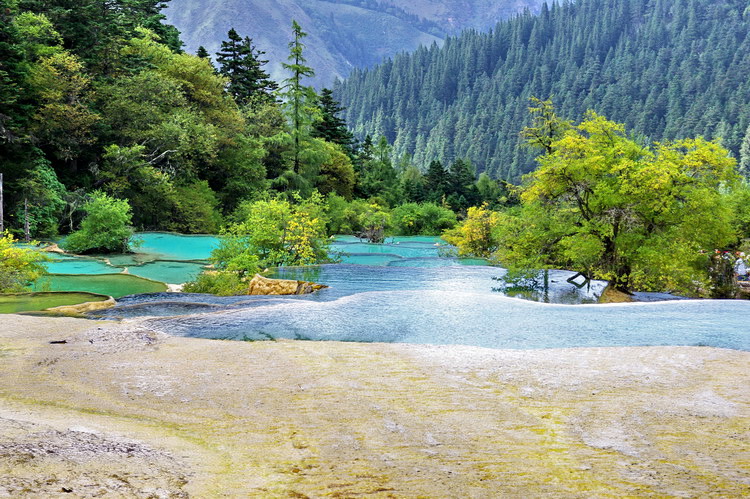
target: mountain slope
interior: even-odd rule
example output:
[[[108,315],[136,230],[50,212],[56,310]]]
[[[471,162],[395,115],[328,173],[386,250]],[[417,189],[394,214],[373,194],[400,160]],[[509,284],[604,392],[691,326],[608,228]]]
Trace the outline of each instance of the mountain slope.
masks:
[[[413,154],[415,163],[424,168],[433,158],[449,162],[458,157],[470,158],[479,171],[489,171],[493,176],[516,179],[534,167],[534,152],[520,146],[519,130],[528,122],[528,97],[552,98],[561,115],[576,120],[590,108],[654,140],[671,139],[700,135],[721,139],[737,156],[750,121],[750,9],[745,0],[580,0],[543,9],[538,17],[526,14],[499,24],[492,33],[467,32],[456,38],[449,38],[442,48],[421,49],[369,70],[357,70],[336,89],[335,95],[347,109],[345,117],[358,136],[385,134],[397,155]]]
[[[369,67],[400,52],[414,50],[421,45],[441,44],[446,34],[465,28],[485,28],[521,9],[539,5],[542,0],[506,0],[502,1],[482,0],[416,0],[406,5],[394,0],[383,1],[367,0],[209,0],[172,0],[166,12],[169,21],[179,29],[187,51],[194,52],[202,44],[212,55],[217,51],[228,30],[233,27],[243,36],[251,36],[259,49],[266,51],[269,61],[269,69],[275,79],[285,78],[280,64],[286,60],[292,18],[297,20],[308,34],[306,57],[317,74],[315,81],[317,86],[331,85],[335,78],[347,76],[353,67]]]

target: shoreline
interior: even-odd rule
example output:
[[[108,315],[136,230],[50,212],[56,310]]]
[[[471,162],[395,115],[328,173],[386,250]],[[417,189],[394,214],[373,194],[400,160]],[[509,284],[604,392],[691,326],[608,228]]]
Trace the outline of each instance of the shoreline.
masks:
[[[476,347],[397,344],[283,341],[250,343],[175,337],[150,331],[136,321],[116,323],[64,318],[5,316],[0,329],[0,496],[55,496],[70,488],[72,497],[91,497],[101,492],[136,497],[292,496],[481,497],[510,495],[576,497],[587,495],[677,495],[739,497],[750,494],[747,459],[750,419],[750,352],[703,347],[626,347],[547,350],[493,350]]]

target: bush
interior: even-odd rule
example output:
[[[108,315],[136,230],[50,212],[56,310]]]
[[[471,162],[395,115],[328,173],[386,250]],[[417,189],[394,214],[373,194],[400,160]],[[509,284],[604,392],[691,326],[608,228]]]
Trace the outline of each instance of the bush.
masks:
[[[451,210],[437,205],[433,203],[406,203],[394,209],[392,215],[392,222],[394,229],[398,235],[412,236],[413,235],[439,235],[444,231],[453,228],[457,223],[456,214]]]
[[[92,195],[92,199],[83,207],[86,215],[82,222],[79,230],[69,235],[63,243],[64,249],[76,253],[88,253],[99,252],[103,253],[118,252],[128,252],[134,244],[133,237],[134,233],[131,224],[131,209],[127,201],[113,198],[104,193],[96,191]]]
[[[189,185],[176,187],[177,206],[173,224],[173,229],[179,232],[194,234],[217,234],[222,224],[222,217],[218,210],[219,202],[215,193],[209,186],[206,181],[199,181]]]
[[[50,259],[39,251],[19,247],[14,245],[15,240],[11,234],[7,233],[0,237],[0,293],[22,292],[37,279],[47,272],[44,263]]]
[[[195,281],[185,284],[183,291],[189,293],[207,293],[222,296],[228,296],[241,294],[246,290],[247,286],[246,282],[237,273],[226,271],[202,272]]]

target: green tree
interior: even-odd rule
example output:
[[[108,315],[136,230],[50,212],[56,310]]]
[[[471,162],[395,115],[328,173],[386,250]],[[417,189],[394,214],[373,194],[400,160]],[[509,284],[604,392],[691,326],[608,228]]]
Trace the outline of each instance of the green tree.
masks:
[[[739,163],[739,171],[746,179],[750,180],[750,126],[748,126],[741,144],[740,150]]]
[[[430,162],[428,170],[425,176],[425,182],[428,193],[428,199],[433,202],[441,202],[448,191],[450,187],[450,180],[447,172],[441,162],[437,160],[434,160]]]
[[[314,70],[305,64],[304,50],[305,46],[302,41],[307,35],[296,21],[292,21],[292,26],[294,39],[289,43],[290,54],[288,58],[289,63],[283,63],[283,67],[290,72],[291,76],[284,81],[281,94],[291,126],[293,157],[293,171],[298,174],[301,172],[301,153],[304,141],[310,136],[311,128],[317,114],[316,95],[311,87],[303,85],[303,79],[314,76]]]
[[[56,157],[67,162],[72,173],[77,171],[78,158],[83,147],[94,142],[93,127],[100,120],[100,116],[89,108],[91,78],[85,72],[83,64],[77,57],[68,52],[60,52],[43,58],[32,69],[29,77],[30,85],[36,94],[40,103],[34,118],[33,132],[42,142],[42,147],[48,147]]]
[[[94,192],[89,202],[83,208],[86,213],[79,230],[69,235],[65,240],[63,244],[64,249],[76,253],[124,253],[130,251],[134,244],[133,238],[134,232],[130,225],[132,216],[130,207],[127,201],[115,199],[102,192]]]
[[[25,174],[23,178],[18,182],[17,187],[25,202],[17,207],[16,220],[23,220],[26,226],[25,216],[28,216],[28,226],[31,237],[41,237],[46,238],[56,236],[65,205],[66,189],[59,181],[54,171],[45,159],[38,157],[35,162],[33,168]]]
[[[329,243],[326,232],[326,223],[321,196],[316,195],[306,200],[298,199],[294,204],[285,199],[270,199],[242,203],[233,217],[239,221],[229,226],[223,234],[220,246],[212,253],[212,258],[218,269],[240,273],[242,277],[255,272],[258,266],[266,266],[270,267],[313,264],[327,261],[327,248]]]
[[[459,256],[473,256],[481,258],[491,258],[498,249],[498,243],[495,233],[500,223],[501,214],[490,210],[486,205],[479,207],[470,207],[465,220],[459,225],[445,232],[442,237],[449,243],[457,248]]]
[[[345,110],[334,98],[332,90],[324,88],[318,98],[318,103],[320,110],[320,119],[313,124],[312,136],[320,138],[332,143],[339,144],[351,157],[353,154],[353,136],[347,127],[346,122],[338,115]]]
[[[695,292],[695,282],[701,282],[707,288],[706,258],[701,252],[736,242],[730,209],[724,191],[736,183],[735,162],[720,145],[700,139],[688,139],[646,147],[626,137],[622,126],[589,111],[585,120],[565,132],[563,136],[543,146],[548,152],[539,158],[539,169],[528,176],[521,195],[523,205],[516,215],[504,217],[495,233],[498,249],[495,254],[500,261],[511,266],[553,266],[578,270],[590,276],[608,280],[618,289],[671,290]]]
[[[249,37],[242,38],[233,28],[228,31],[228,40],[222,41],[220,50],[216,55],[216,60],[220,73],[229,80],[228,90],[239,104],[243,105],[254,104],[260,104],[276,101],[273,92],[279,87],[262,67],[269,61],[261,59],[265,52],[258,50],[253,44]]]
[[[397,234],[406,236],[423,235],[440,235],[445,231],[454,227],[457,222],[456,215],[453,211],[433,203],[406,203],[393,209],[391,215],[391,223]]]

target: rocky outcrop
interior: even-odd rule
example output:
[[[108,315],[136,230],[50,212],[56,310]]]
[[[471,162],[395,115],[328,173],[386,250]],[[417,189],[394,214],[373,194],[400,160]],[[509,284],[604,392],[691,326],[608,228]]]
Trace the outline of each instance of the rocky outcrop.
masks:
[[[301,295],[308,294],[321,289],[327,288],[327,286],[310,282],[292,280],[274,279],[266,278],[256,274],[250,282],[248,288],[247,295]]]
[[[602,294],[599,298],[598,302],[603,304],[620,303],[628,303],[634,301],[632,296],[625,293],[617,290],[612,286],[608,285]]]
[[[117,303],[113,297],[108,297],[108,299],[103,301],[97,301],[87,302],[75,305],[68,305],[55,307],[46,309],[47,312],[52,312],[56,314],[75,316],[83,315],[88,312],[102,310],[114,307]]]

